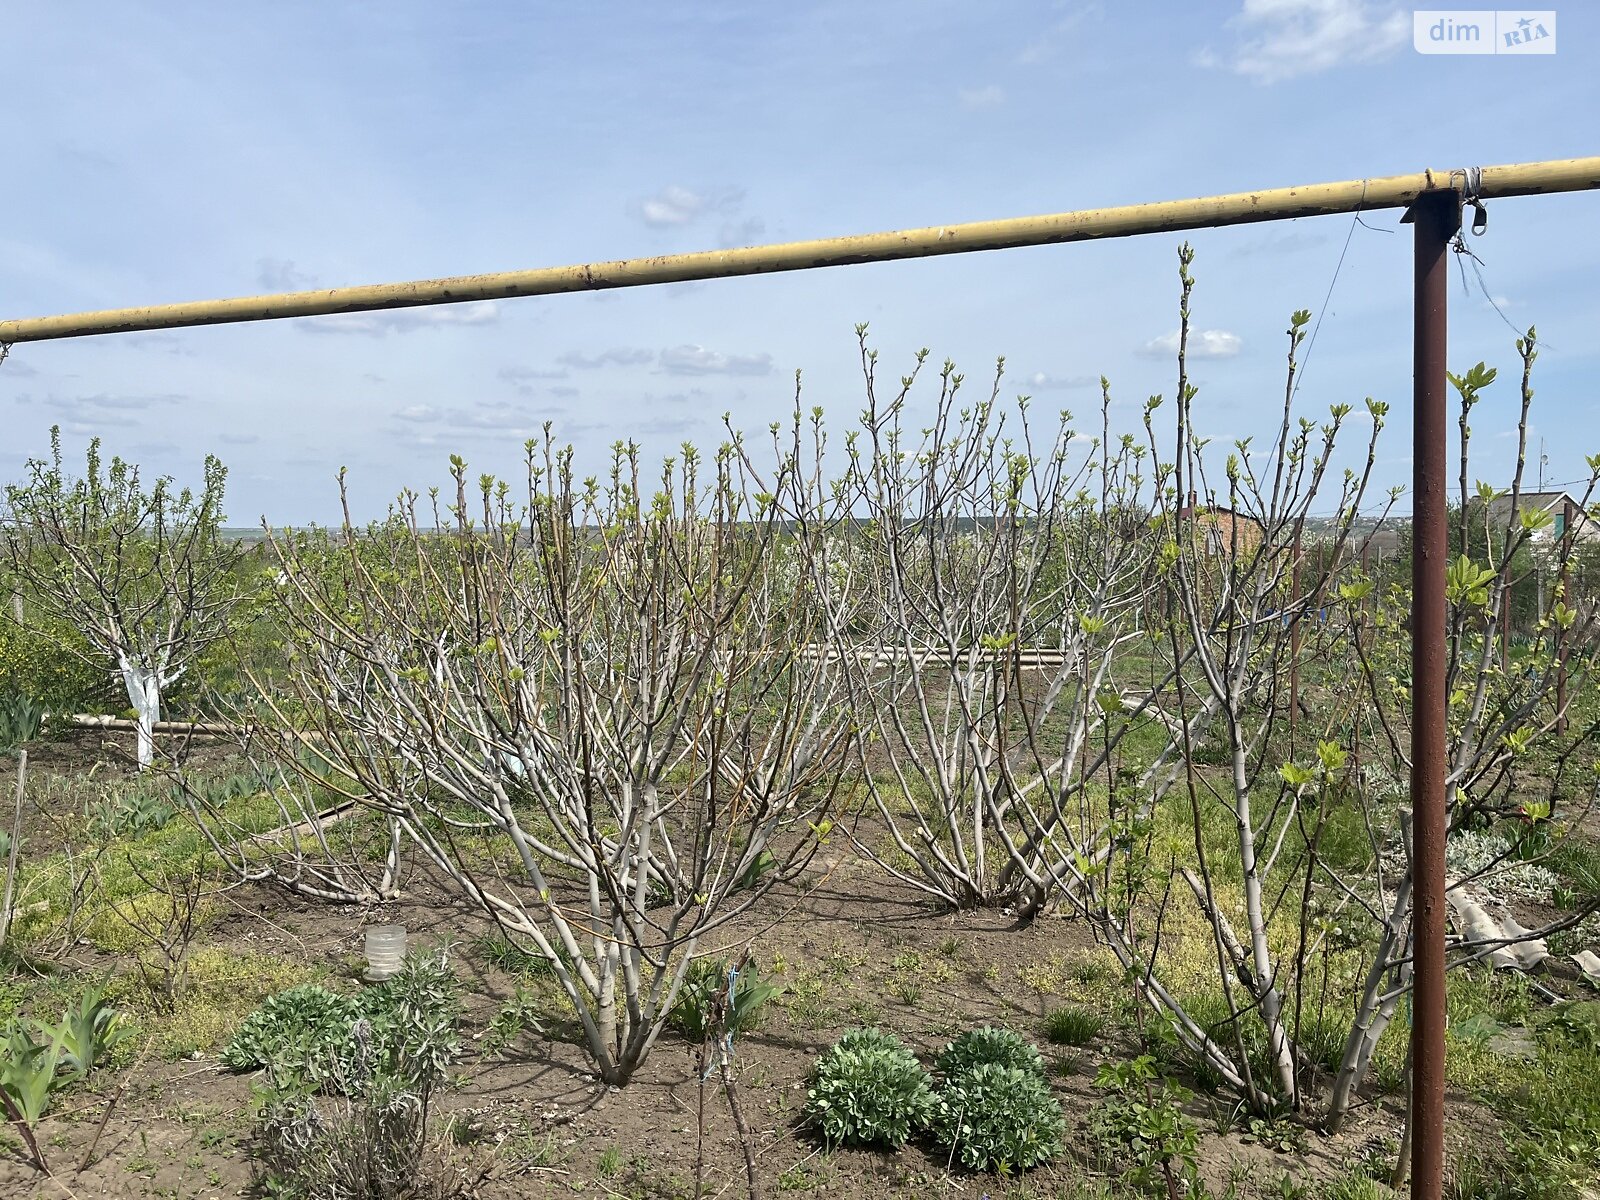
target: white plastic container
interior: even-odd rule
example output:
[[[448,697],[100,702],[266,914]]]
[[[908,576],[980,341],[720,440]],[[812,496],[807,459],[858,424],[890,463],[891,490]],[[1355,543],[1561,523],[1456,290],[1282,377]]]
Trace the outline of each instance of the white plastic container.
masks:
[[[365,935],[365,955],[367,962],[366,980],[373,982],[381,982],[390,978],[400,969],[406,952],[406,928],[402,925],[375,925],[367,928]]]

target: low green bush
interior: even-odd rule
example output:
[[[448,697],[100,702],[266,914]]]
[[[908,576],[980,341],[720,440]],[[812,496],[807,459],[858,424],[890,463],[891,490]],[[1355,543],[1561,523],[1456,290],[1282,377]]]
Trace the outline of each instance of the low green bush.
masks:
[[[1060,1105],[1041,1076],[1028,1068],[991,1061],[974,1063],[950,1078],[939,1091],[929,1124],[935,1140],[966,1168],[1007,1173],[1026,1170],[1054,1159],[1062,1150],[1065,1119]]]
[[[1001,1027],[985,1026],[962,1034],[948,1044],[935,1061],[936,1070],[948,1081],[954,1081],[979,1065],[995,1065],[1015,1068],[1034,1075],[1043,1080],[1048,1076],[1040,1051],[1018,1033]]]
[[[461,986],[444,953],[428,956],[409,956],[395,976],[351,1003],[362,1012],[346,1027],[346,1041],[325,1050],[319,1073],[332,1086],[319,1088],[308,1078],[274,1081],[264,1093],[258,1142],[262,1194],[286,1197],[360,1197],[364,1200],[392,1200],[430,1190],[421,1186],[438,1164],[429,1159],[432,1099],[460,1058]],[[331,1025],[341,1006],[302,990],[293,1015],[281,1004],[285,1029],[292,1021],[320,1041],[324,1022]],[[257,1030],[265,1045],[274,1041],[272,1024],[264,1020]],[[460,1189],[442,1186],[435,1190],[454,1196]]]
[[[448,1046],[451,1057],[460,1050],[455,1030],[461,1011],[459,980],[442,955],[408,955],[401,969],[387,982],[351,997],[315,984],[300,985],[270,997],[244,1020],[238,1032],[221,1053],[221,1063],[235,1070],[264,1069],[280,1091],[349,1091],[354,1079],[410,1071],[417,1053],[438,1054],[440,1046]]]
[[[339,1065],[355,1024],[374,1003],[365,997],[343,995],[316,984],[304,984],[273,995],[248,1016],[220,1056],[223,1065],[237,1071],[265,1069],[277,1080],[297,1079],[319,1084]]]
[[[924,1127],[932,1111],[933,1097],[928,1074],[899,1037],[874,1028],[862,1028],[849,1031],[816,1062],[804,1114],[829,1145],[873,1145],[899,1148]]]

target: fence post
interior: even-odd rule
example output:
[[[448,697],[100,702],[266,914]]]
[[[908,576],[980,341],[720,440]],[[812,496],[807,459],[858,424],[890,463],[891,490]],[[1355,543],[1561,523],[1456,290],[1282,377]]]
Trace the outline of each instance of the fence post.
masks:
[[[1446,391],[1448,248],[1460,222],[1460,195],[1452,189],[1420,195],[1407,216],[1414,224],[1414,411],[1412,605],[1412,745],[1411,790],[1415,833],[1413,939],[1415,976],[1411,1044],[1412,1197],[1416,1200],[1440,1200],[1443,1182],[1446,898],[1445,894],[1446,776],[1446,575],[1449,540],[1447,512],[1447,414]]]

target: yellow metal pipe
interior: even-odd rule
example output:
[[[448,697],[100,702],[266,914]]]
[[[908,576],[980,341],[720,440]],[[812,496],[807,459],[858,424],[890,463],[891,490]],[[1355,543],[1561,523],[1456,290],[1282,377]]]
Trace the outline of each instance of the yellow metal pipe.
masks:
[[[0,322],[0,343],[18,343],[90,335],[366,311],[628,287],[1109,238],[1407,206],[1423,192],[1465,186],[1467,171],[1426,171],[1413,174],[1238,193],[1218,196],[753,247],[499,273],[112,310]],[[1478,172],[1477,195],[1483,199],[1600,189],[1600,156],[1486,168]]]

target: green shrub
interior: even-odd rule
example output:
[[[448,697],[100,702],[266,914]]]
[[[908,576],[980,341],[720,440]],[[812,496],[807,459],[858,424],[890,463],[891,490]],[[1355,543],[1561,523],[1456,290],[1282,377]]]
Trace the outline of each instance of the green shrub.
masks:
[[[1016,1032],[1000,1027],[986,1026],[964,1033],[948,1044],[935,1061],[936,1068],[947,1081],[954,1081],[979,1065],[994,1065],[1012,1067],[1034,1075],[1043,1080],[1048,1076],[1040,1051]]]
[[[1192,1093],[1161,1077],[1154,1056],[1144,1054],[1128,1062],[1104,1064],[1094,1082],[1109,1093],[1091,1114],[1088,1130],[1110,1162],[1123,1166],[1134,1185],[1150,1188],[1196,1178],[1199,1128],[1181,1109]]]
[[[318,984],[304,984],[273,995],[248,1016],[220,1056],[223,1065],[238,1071],[265,1069],[278,1080],[298,1079],[308,1082],[322,1082],[349,1042],[354,1024],[366,1013],[364,999],[336,993]]]
[[[1093,1039],[1103,1027],[1105,1019],[1097,1013],[1084,1007],[1070,1005],[1057,1008],[1047,1015],[1044,1022],[1046,1037],[1053,1045],[1083,1046]]]
[[[726,960],[701,959],[693,963],[686,973],[671,1015],[671,1024],[692,1043],[701,1043],[711,1031],[713,1000],[724,986],[729,967]],[[757,965],[752,960],[735,981],[731,1010],[728,1015],[728,1032],[737,1035],[758,1026],[764,1006],[783,992],[781,988],[762,979]]]
[[[896,1036],[871,1027],[849,1031],[816,1062],[804,1114],[828,1144],[880,1145],[895,1148],[902,1146],[925,1125],[934,1104],[929,1076],[906,1045]]]
[[[264,1099],[258,1144],[264,1194],[283,1197],[358,1197],[364,1200],[383,1200],[426,1193],[461,1194],[460,1184],[430,1188],[428,1155],[431,1101],[460,1057],[460,983],[443,953],[435,956],[409,956],[393,978],[367,994],[369,1015],[358,1017],[347,1029],[348,1042],[336,1050],[338,1094],[328,1096],[304,1081],[267,1090]]]
[[[976,1062],[950,1078],[938,1094],[930,1123],[934,1138],[963,1165],[973,1170],[1023,1171],[1051,1160],[1061,1152],[1065,1122],[1061,1107],[1042,1077],[1028,1068],[994,1062]]]
[[[351,1080],[372,1075],[427,1073],[431,1068],[417,1061],[419,1055],[436,1056],[445,1045],[452,1057],[460,1050],[455,1032],[461,1013],[459,981],[443,954],[408,955],[395,975],[383,984],[350,997],[315,984],[300,985],[270,997],[246,1019],[221,1055],[222,1064],[236,1070],[266,1069],[275,1086],[283,1091],[348,1090]]]
[[[41,632],[20,628],[5,614],[0,614],[0,691],[23,695],[53,711],[116,712],[129,703],[108,659],[102,667],[79,656],[93,656],[84,638],[64,623],[30,614],[29,623],[42,622]]]

